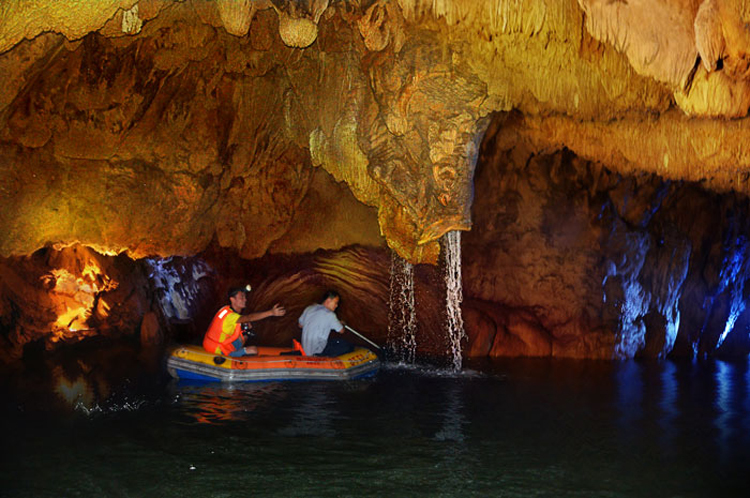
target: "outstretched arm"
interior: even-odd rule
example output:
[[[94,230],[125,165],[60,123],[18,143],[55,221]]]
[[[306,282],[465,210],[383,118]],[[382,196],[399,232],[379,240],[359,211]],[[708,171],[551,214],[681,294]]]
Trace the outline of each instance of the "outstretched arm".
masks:
[[[272,309],[266,311],[247,314],[242,316],[237,322],[243,323],[262,320],[270,316],[276,316],[276,317],[285,315],[286,311],[279,303],[276,303]]]

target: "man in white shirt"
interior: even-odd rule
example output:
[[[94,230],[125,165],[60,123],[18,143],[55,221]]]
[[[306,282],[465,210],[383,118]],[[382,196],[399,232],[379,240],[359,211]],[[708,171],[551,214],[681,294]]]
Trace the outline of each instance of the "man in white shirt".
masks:
[[[329,333],[333,331],[342,334],[345,326],[340,322],[335,313],[340,301],[340,296],[337,291],[329,290],[324,295],[319,304],[314,304],[307,307],[299,318],[298,323],[302,330],[302,348],[307,356],[325,356],[329,357],[338,356],[349,352],[354,349],[353,345],[337,336],[333,336]]]

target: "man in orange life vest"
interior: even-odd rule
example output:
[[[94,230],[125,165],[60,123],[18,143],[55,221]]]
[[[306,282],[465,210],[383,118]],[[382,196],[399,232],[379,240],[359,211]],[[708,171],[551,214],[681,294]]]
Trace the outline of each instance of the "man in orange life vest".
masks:
[[[282,316],[286,313],[285,308],[276,303],[271,310],[243,315],[241,313],[246,305],[246,292],[250,290],[250,286],[231,288],[228,293],[230,304],[221,308],[214,317],[204,337],[203,346],[206,351],[213,354],[220,354],[235,357],[257,354],[257,348],[253,346],[243,347],[246,339],[243,331],[253,327],[251,321],[258,321],[271,316]]]

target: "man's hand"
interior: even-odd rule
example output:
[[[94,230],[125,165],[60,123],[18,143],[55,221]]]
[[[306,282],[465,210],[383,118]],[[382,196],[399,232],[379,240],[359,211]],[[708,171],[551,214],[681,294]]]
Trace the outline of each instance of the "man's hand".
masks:
[[[253,328],[252,323],[248,321],[241,324],[242,334],[246,341],[247,340],[254,336],[254,333],[250,330]]]
[[[286,311],[284,307],[283,307],[278,303],[276,303],[271,310],[271,315],[274,316],[281,316],[285,315]]]

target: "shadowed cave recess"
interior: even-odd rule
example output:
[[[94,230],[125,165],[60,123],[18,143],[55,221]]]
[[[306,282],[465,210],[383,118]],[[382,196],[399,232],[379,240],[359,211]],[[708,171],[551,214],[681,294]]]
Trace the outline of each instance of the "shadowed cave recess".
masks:
[[[652,67],[628,52],[640,39],[638,12],[629,12],[633,42],[624,53],[599,24],[609,14],[600,2],[497,2],[492,17],[454,1],[441,12],[428,2],[179,2],[165,1],[94,2],[77,24],[50,10],[61,26],[51,30],[37,27],[21,2],[8,2],[0,29],[0,59],[6,91],[0,102],[0,362],[7,366],[105,344],[109,353],[152,364],[172,343],[198,343],[229,286],[250,283],[249,308],[263,311],[278,301],[287,307],[287,316],[257,324],[258,342],[285,346],[298,335],[297,316],[328,287],[342,292],[341,318],[378,343],[399,345],[402,324],[396,316],[391,268],[413,263],[417,355],[445,358],[451,345],[446,334],[445,233],[461,230],[464,338],[460,341],[464,357],[540,357],[606,359],[686,357],[746,357],[750,351],[750,312],[745,308],[750,262],[746,153],[747,75],[734,55],[746,38],[725,39],[721,66],[710,63],[697,26],[688,55],[661,49]],[[711,14],[714,22],[727,22],[722,9],[706,13],[700,2],[680,14],[695,24]]]

